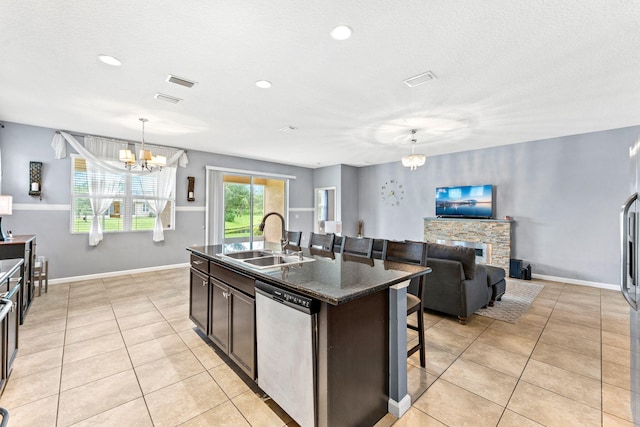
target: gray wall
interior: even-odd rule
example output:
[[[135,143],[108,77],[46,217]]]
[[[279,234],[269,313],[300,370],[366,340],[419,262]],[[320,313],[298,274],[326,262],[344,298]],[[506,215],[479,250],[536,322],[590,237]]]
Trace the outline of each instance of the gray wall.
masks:
[[[511,216],[515,218],[513,256],[531,263],[535,274],[612,284],[618,283],[619,254],[618,225],[619,208],[629,193],[629,172],[628,149],[640,136],[640,126],[432,157],[418,170],[410,171],[398,162],[361,168],[339,165],[315,170],[195,151],[189,152],[189,168],[178,170],[176,230],[165,232],[165,242],[153,243],[149,232],[107,234],[98,247],[88,247],[87,235],[70,235],[69,210],[51,210],[52,205],[70,205],[70,159],[54,160],[50,144],[54,130],[11,123],[5,123],[5,128],[0,130],[0,148],[2,152],[2,193],[13,195],[15,204],[36,208],[40,206],[48,210],[14,209],[14,215],[3,218],[3,227],[15,234],[37,234],[38,253],[50,256],[52,278],[67,277],[188,262],[185,246],[204,243],[204,166],[209,165],[298,176],[290,185],[290,230],[302,230],[305,240],[312,228],[313,187],[336,186],[344,235],[357,234],[357,220],[363,219],[365,236],[396,239],[423,239],[423,217],[433,216],[435,211],[434,193],[437,186],[476,184],[494,184],[497,192],[497,217]],[[386,206],[380,198],[380,186],[389,179],[397,179],[404,187],[405,197],[400,206]],[[29,196],[28,164],[31,160],[44,162],[43,200]],[[195,202],[186,203],[186,176],[196,176]],[[183,207],[199,207],[200,211],[179,210]]]
[[[314,184],[316,188],[329,187],[336,187],[336,218],[342,222],[342,235],[349,236],[356,236],[357,232],[359,216],[359,200],[358,196],[359,188],[359,173],[358,168],[346,165],[335,165],[316,169],[314,176]]]
[[[207,165],[297,176],[296,180],[291,180],[289,190],[290,206],[309,210],[313,205],[313,180],[314,170],[310,169],[195,151],[188,152],[190,162],[187,168],[177,168],[177,194],[176,231],[165,231],[165,242],[152,242],[152,232],[106,233],[103,241],[96,247],[89,247],[87,234],[70,234],[70,210],[52,210],[54,205],[69,205],[71,176],[70,158],[55,160],[50,146],[55,130],[13,123],[5,123],[5,128],[0,130],[0,146],[2,158],[2,193],[14,196],[14,215],[3,218],[3,227],[15,234],[35,234],[37,238],[37,253],[48,256],[50,260],[50,278],[60,278],[183,263],[188,262],[187,246],[204,243],[205,166]],[[28,161],[43,161],[42,200],[28,195]],[[307,235],[312,229],[312,216],[307,212],[296,212],[290,219],[289,229],[301,230]],[[195,202],[186,202],[187,176],[195,176]],[[15,204],[26,204],[26,211]]]
[[[365,235],[398,239],[423,239],[423,218],[435,216],[435,188],[440,186],[482,184],[494,184],[497,190],[496,215],[500,219],[507,215],[515,218],[513,256],[531,263],[534,274],[611,284],[618,284],[619,254],[619,210],[629,192],[629,166],[628,149],[640,136],[640,126],[621,129],[518,144],[427,158],[426,165],[412,172],[397,162],[361,168],[359,172],[360,204],[360,215],[365,222]],[[385,206],[380,197],[380,186],[390,179],[396,179],[404,185],[405,199],[400,206]]]
[[[358,168],[346,165],[341,165],[341,183],[339,195],[341,202],[342,234],[346,236],[356,236],[358,231],[358,220],[360,219],[359,198],[359,173]]]

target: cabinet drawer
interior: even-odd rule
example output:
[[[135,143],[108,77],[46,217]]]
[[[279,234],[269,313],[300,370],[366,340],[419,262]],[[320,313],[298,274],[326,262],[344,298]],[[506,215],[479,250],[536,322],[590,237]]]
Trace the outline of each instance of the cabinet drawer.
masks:
[[[255,296],[255,280],[252,278],[243,274],[236,272],[220,266],[214,263],[211,263],[210,268],[210,275],[243,292],[251,296]]]
[[[192,267],[208,275],[209,273],[209,261],[206,259],[193,254],[192,253],[190,262]]]

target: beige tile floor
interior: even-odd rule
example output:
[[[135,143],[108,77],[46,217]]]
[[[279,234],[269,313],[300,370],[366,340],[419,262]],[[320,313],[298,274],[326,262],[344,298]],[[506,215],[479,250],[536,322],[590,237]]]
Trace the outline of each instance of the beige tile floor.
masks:
[[[271,401],[262,397],[258,389],[240,378],[195,330],[188,318],[188,269],[173,270],[54,285],[35,301],[20,332],[20,351],[0,405],[10,410],[10,426],[290,426],[297,425]],[[545,287],[516,325],[475,315],[464,327],[451,318],[426,313],[427,367],[420,370],[417,353],[409,361],[409,387],[415,404],[400,420],[388,414],[376,427],[447,426],[632,426],[629,343],[629,309],[618,292],[542,281]],[[410,333],[410,342],[418,338]]]

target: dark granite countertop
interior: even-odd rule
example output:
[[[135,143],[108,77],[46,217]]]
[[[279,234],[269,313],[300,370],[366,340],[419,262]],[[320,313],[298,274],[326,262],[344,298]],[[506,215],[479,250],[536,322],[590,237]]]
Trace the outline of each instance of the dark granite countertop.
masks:
[[[0,260],[0,283],[4,283],[6,279],[12,275],[19,266],[23,264],[23,259],[6,259],[4,260]]]
[[[235,260],[220,255],[223,251],[223,245],[189,246],[187,250],[222,265],[256,278],[334,305],[341,304],[385,289],[393,285],[430,272],[431,268],[414,265],[355,257],[336,253],[303,249],[304,255],[316,261],[299,263],[265,269],[257,269]],[[223,253],[234,252],[229,250]]]

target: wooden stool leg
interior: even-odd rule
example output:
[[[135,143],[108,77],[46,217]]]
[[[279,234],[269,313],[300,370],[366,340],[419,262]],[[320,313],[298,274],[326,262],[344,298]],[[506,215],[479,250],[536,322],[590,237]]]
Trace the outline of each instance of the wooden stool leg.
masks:
[[[45,277],[44,275],[45,283],[45,293],[48,293],[48,260],[46,260],[45,263]]]
[[[42,283],[41,282],[40,271],[39,269],[35,269],[34,274],[34,282],[37,281],[38,283],[38,296],[41,296],[41,287]]]

